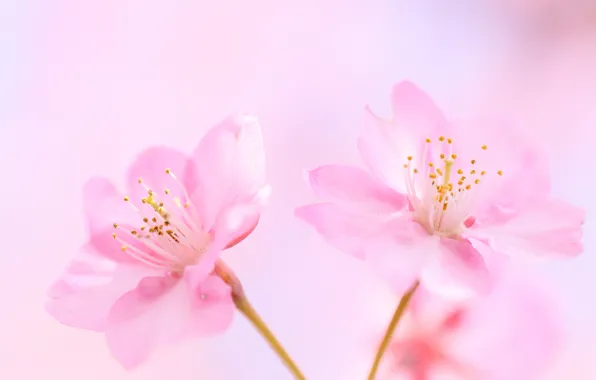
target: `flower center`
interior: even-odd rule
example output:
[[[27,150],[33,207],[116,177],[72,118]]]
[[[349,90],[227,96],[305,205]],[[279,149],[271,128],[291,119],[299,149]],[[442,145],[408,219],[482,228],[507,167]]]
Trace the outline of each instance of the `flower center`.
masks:
[[[197,225],[196,220],[193,216],[196,211],[184,186],[170,169],[165,169],[165,173],[173,178],[181,189],[182,195],[185,199],[184,204],[180,198],[172,196],[169,188],[163,191],[166,198],[161,199],[142,179],[138,179],[138,185],[143,186],[148,196],[140,198],[140,204],[134,204],[128,196],[124,196],[124,202],[128,203],[139,215],[142,221],[140,227],[130,230],[114,222],[114,228],[121,230],[135,238],[133,241],[127,242],[114,233],[112,237],[122,243],[121,249],[135,259],[147,265],[177,274],[181,274],[186,266],[197,262],[209,243],[210,235]],[[163,201],[167,201],[174,209],[167,210]]]
[[[413,156],[408,156],[406,164],[404,164],[407,193],[414,212],[414,218],[431,233],[446,236],[456,235],[460,233],[464,226],[469,226],[468,220],[473,220],[470,214],[477,192],[481,187],[487,172],[478,167],[477,160],[474,158],[464,161],[453,152],[453,139],[441,136],[435,142],[428,137],[425,141],[422,156],[415,159]],[[485,151],[489,148],[482,144],[481,151]],[[504,173],[499,169],[496,174],[500,176]],[[415,165],[419,165],[420,169]]]

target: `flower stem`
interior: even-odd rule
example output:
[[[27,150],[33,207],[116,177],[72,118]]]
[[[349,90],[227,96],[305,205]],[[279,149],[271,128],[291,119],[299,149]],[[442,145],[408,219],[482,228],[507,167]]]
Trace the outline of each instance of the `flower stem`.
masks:
[[[407,307],[419,284],[417,280],[402,297],[395,311],[384,336],[381,342],[369,374],[368,380],[374,380],[379,369],[379,366],[384,355],[391,341],[393,334]]]
[[[234,273],[222,260],[218,260],[215,267],[215,271],[231,288],[232,298],[236,307],[252,324],[261,335],[269,344],[273,350],[288,369],[295,379],[300,380],[307,380],[301,371],[256,311],[246,297],[242,284]]]

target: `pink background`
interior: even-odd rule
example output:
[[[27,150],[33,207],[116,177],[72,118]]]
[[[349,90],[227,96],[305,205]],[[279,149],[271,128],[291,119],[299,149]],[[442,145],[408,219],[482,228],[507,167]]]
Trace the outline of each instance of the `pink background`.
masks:
[[[388,94],[393,82],[409,78],[433,94],[441,105],[456,113],[500,109],[523,118],[531,132],[551,150],[556,193],[588,209],[589,218],[595,209],[594,152],[594,111],[595,57],[585,39],[586,30],[572,32],[556,44],[518,38],[523,28],[505,22],[506,13],[490,12],[489,5],[474,1],[429,1],[363,0],[144,1],[6,0],[0,3],[0,159],[2,170],[0,233],[2,237],[0,352],[0,379],[118,380],[123,379],[289,379],[287,373],[249,325],[240,317],[225,336],[158,351],[141,369],[127,374],[110,356],[102,336],[61,326],[42,311],[46,289],[84,238],[80,190],[87,177],[100,173],[119,181],[135,154],[150,144],[164,144],[191,150],[208,127],[232,111],[249,111],[258,115],[263,125],[274,197],[255,234],[225,257],[242,278],[254,304],[311,379],[363,379],[372,354],[361,349],[370,341],[369,331],[386,323],[394,304],[386,304],[387,288],[355,261],[327,246],[312,230],[293,218],[293,208],[311,199],[302,177],[302,170],[327,162],[359,162],[355,143],[363,105],[369,103],[381,113],[389,111]],[[596,379],[596,323],[594,224],[590,218],[585,227],[586,254],[573,261],[547,264],[535,270],[551,284],[566,319],[570,339],[559,361],[553,364],[548,379]]]

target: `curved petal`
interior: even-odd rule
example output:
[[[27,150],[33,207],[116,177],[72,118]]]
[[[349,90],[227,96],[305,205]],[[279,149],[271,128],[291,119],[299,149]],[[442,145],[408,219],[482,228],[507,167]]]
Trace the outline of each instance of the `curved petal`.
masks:
[[[132,369],[145,361],[154,350],[161,345],[174,343],[188,338],[218,334],[226,330],[231,323],[234,311],[234,306],[227,285],[218,277],[210,276],[198,287],[189,287],[185,281],[171,277],[148,277],[142,280],[138,287],[119,298],[110,311],[106,327],[106,338],[113,355],[125,368]]]
[[[414,134],[420,137],[429,137],[434,136],[445,128],[447,123],[443,113],[434,102],[431,97],[411,82],[404,81],[394,85],[391,96],[394,120],[398,128],[408,129]]]
[[[190,195],[196,191],[197,183],[193,163],[189,156],[174,149],[163,147],[151,147],[140,153],[128,169],[126,178],[129,200],[140,211],[141,215],[151,218],[155,212],[153,205],[142,201],[143,198],[149,199],[149,191],[153,194],[150,198],[157,204],[162,203],[166,211],[183,218],[192,218],[194,223],[200,227],[200,221],[196,209],[190,205],[183,209],[182,205],[190,201]]]
[[[386,281],[397,294],[403,294],[419,279],[421,272],[435,252],[437,241],[430,235],[416,222],[412,221],[410,215],[405,215],[387,223],[365,243],[366,260],[379,275]]]
[[[314,227],[328,243],[345,252],[358,258],[364,258],[365,252],[364,250],[366,241],[377,230],[382,227],[384,220],[380,218],[372,216],[366,216],[350,213],[344,210],[335,204],[327,203],[320,203],[303,206],[295,210],[296,217],[300,218]]]
[[[61,277],[50,289],[48,293],[49,299],[46,304],[46,310],[56,319],[62,323],[73,327],[98,331],[103,331],[106,318],[110,309],[114,303],[121,295],[134,288],[143,277],[160,273],[154,269],[141,265],[134,261],[122,262],[115,262],[98,250],[94,244],[89,243],[84,246],[70,263]]]
[[[365,164],[374,175],[389,186],[400,192],[405,193],[407,189],[405,181],[404,164],[408,163],[407,156],[420,157],[420,141],[413,135],[409,131],[402,128],[398,128],[392,123],[378,117],[367,107],[365,111],[364,124],[364,130],[358,141],[358,147],[362,158]]]
[[[408,206],[408,197],[401,194],[381,183],[367,172],[359,168],[342,165],[327,165],[308,172],[308,179],[315,195],[349,208],[366,213],[392,214]]]
[[[245,201],[252,199],[265,185],[265,156],[260,125],[253,116],[231,116],[210,130],[203,138],[194,152],[194,160],[197,177],[201,184],[200,191],[193,195],[193,200],[198,206],[206,229],[212,229],[220,213],[231,204],[240,200]]]
[[[94,177],[87,181],[83,188],[83,211],[85,215],[90,234],[95,234],[109,227],[113,226],[114,223],[134,225],[140,221],[138,215],[126,203],[123,196],[109,180],[101,177]]]
[[[530,258],[561,258],[578,256],[583,250],[582,237],[582,228],[585,218],[585,211],[560,200],[544,200],[546,201],[535,202],[525,209],[518,212],[506,213],[502,212],[498,215],[492,215],[491,222],[479,225],[468,231],[468,235],[490,238],[490,244],[495,250],[509,255]]]
[[[364,130],[358,142],[358,146],[364,162],[378,178],[400,192],[406,192],[407,188],[405,182],[404,164],[408,163],[408,157],[412,157],[411,165],[421,170],[422,162],[428,158],[424,157],[426,138],[434,139],[446,134],[451,129],[443,114],[428,95],[423,92],[410,82],[402,82],[395,85],[392,92],[393,120],[389,121],[378,118],[367,106],[365,114]],[[427,155],[433,153],[427,151]]]
[[[218,240],[225,243],[225,249],[230,248],[239,243],[251,234],[257,226],[260,219],[260,215],[264,207],[268,200],[271,189],[268,185],[259,190],[254,198],[246,200],[239,199],[221,210],[212,229],[213,236]]]
[[[425,287],[434,293],[439,294],[450,299],[459,300],[465,299],[475,295],[480,295],[487,294],[492,289],[492,279],[481,254],[475,249],[470,241],[466,240],[458,240],[447,238],[442,238],[438,247],[440,249],[428,266],[424,268],[421,280]]]

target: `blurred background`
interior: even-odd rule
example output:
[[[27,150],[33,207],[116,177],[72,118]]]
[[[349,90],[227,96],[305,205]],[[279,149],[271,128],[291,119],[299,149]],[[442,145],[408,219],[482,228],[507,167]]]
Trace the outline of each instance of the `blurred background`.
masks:
[[[351,0],[155,1],[2,0],[0,6],[0,163],[3,175],[0,196],[2,250],[0,300],[0,379],[120,380],[174,378],[178,380],[289,379],[289,375],[246,321],[239,317],[225,336],[160,350],[145,366],[128,374],[111,358],[102,336],[61,326],[44,313],[45,291],[86,236],[81,216],[81,187],[89,176],[101,174],[121,183],[124,171],[137,152],[152,144],[166,144],[190,151],[209,127],[232,111],[248,111],[260,116],[264,131],[274,197],[255,234],[225,255],[243,280],[253,303],[311,379],[363,379],[370,361],[358,348],[371,338],[364,335],[373,319],[388,321],[395,304],[386,304],[387,288],[357,262],[327,245],[311,229],[293,218],[293,208],[312,199],[303,181],[302,170],[330,162],[359,162],[356,146],[363,106],[368,103],[380,114],[389,115],[389,94],[392,83],[408,78],[427,90],[450,115],[496,113],[514,116],[547,148],[552,160],[555,194],[588,209],[585,231],[586,253],[578,259],[539,266],[532,275],[545,278],[564,316],[569,341],[545,380],[588,380],[596,378],[596,264],[593,214],[596,206],[594,134],[596,123],[596,0]]]

